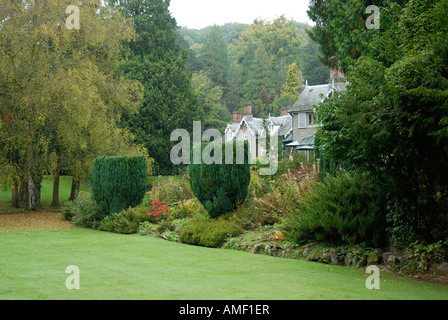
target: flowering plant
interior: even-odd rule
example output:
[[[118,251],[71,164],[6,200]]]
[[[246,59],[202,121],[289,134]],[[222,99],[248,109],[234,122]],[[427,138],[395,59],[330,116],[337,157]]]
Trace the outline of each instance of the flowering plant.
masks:
[[[167,205],[162,203],[160,200],[155,200],[150,203],[153,205],[153,210],[155,211],[149,212],[146,213],[150,216],[153,216],[157,219],[155,220],[160,220],[161,216],[161,215],[166,214],[166,216],[170,216],[169,210],[170,212],[170,207]]]

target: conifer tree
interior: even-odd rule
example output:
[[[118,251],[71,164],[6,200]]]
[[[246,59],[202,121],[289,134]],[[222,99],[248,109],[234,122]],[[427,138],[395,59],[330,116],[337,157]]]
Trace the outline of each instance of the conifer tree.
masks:
[[[173,145],[170,141],[171,132],[179,128],[191,131],[193,120],[201,120],[201,114],[197,98],[194,94],[191,84],[191,76],[185,69],[188,56],[186,51],[178,44],[175,30],[177,22],[171,16],[169,10],[170,1],[156,0],[123,0],[119,2],[120,11],[127,17],[132,17],[136,38],[129,43],[131,52],[128,60],[121,66],[122,72],[128,79],[137,80],[144,86],[144,97],[137,114],[130,114],[125,117],[125,125],[135,136],[137,142],[142,144],[147,148],[149,155],[155,159],[155,169],[157,174],[171,174],[175,169],[170,160],[170,151]]]

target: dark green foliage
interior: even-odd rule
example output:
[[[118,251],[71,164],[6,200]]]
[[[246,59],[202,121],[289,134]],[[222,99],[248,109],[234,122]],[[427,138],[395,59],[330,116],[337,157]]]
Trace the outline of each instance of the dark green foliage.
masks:
[[[242,203],[247,196],[250,179],[250,169],[248,161],[248,144],[246,140],[241,146],[244,146],[244,164],[237,164],[236,157],[237,149],[237,145],[236,141],[224,143],[217,141],[211,143],[215,144],[216,148],[222,150],[222,164],[205,164],[202,159],[201,164],[191,164],[190,169],[190,180],[192,191],[205,208],[211,217],[215,218],[223,214],[231,211],[237,208],[237,205]],[[233,160],[232,164],[225,164],[226,145],[233,149]],[[202,152],[206,146],[210,146],[210,144],[202,144]]]
[[[378,0],[374,1],[368,0],[355,0],[351,1],[341,0],[311,0],[308,12],[308,16],[316,23],[308,33],[311,39],[319,44],[321,54],[320,58],[322,62],[329,66],[334,67],[339,63],[345,70],[351,63],[361,56],[373,52],[379,55],[386,61],[393,55],[392,50],[383,50],[376,41],[378,40],[377,36],[383,33],[388,33],[390,25],[397,20],[397,13],[408,0]],[[366,8],[370,5],[377,5],[380,9],[380,29],[368,29],[366,26],[366,20],[373,13],[366,13]],[[397,49],[393,40],[387,43],[395,47],[387,49]],[[396,34],[401,35],[401,30]],[[380,44],[386,44],[382,40]]]
[[[191,72],[205,71],[212,77],[213,85],[220,85],[223,90],[223,95],[221,100],[230,111],[238,110],[247,102],[253,102],[255,116],[279,115],[281,109],[292,105],[296,99],[291,102],[281,99],[281,89],[286,79],[288,67],[291,63],[296,62],[310,85],[316,85],[328,82],[330,71],[328,67],[321,64],[318,58],[319,53],[317,44],[311,42],[305,31],[310,28],[307,24],[291,21],[282,16],[270,22],[265,20],[257,20],[252,24],[227,24],[223,26],[211,26],[200,30],[181,28],[179,33],[184,39],[184,47],[190,51],[188,67]],[[263,95],[269,96],[268,102],[264,101]]]
[[[189,220],[188,225],[183,227],[179,238],[181,242],[209,247],[220,247],[227,237],[234,236],[241,234],[242,230],[236,223],[228,220],[224,217],[212,220],[201,217],[199,217]]]
[[[129,58],[121,64],[121,71],[125,78],[132,80],[137,80],[144,86],[144,101],[139,107],[138,113],[126,115],[122,124],[134,134],[137,143],[144,145],[155,161],[155,174],[172,174],[176,168],[172,163],[169,156],[173,143],[169,141],[172,131],[179,128],[190,130],[193,120],[201,120],[202,115],[199,109],[199,103],[191,85],[191,77],[185,68],[188,58],[187,53],[178,43],[175,31],[176,25],[175,19],[171,17],[169,10],[170,2],[161,0],[111,0],[112,4],[119,4],[119,8],[124,17],[131,18],[136,34],[135,39],[128,44],[131,52]]]
[[[375,191],[366,174],[346,174],[329,177],[313,191],[306,205],[299,208],[293,216],[288,220],[293,232],[295,240],[299,242],[310,239],[314,240],[354,245],[362,243],[376,247],[381,247],[385,245],[386,237],[385,228],[385,199]]]
[[[94,160],[92,174],[92,180],[91,182],[93,195],[103,212],[110,214],[119,212],[130,207],[134,207],[140,204],[145,196],[147,177],[147,158],[143,156],[126,156],[104,157],[99,157]]]
[[[91,193],[85,192],[80,192],[78,196],[74,201],[67,201],[62,210],[62,214],[63,218],[67,220],[72,222],[77,227],[97,229],[105,215],[100,209],[97,203],[93,198]]]
[[[340,0],[312,1],[310,9],[320,22],[313,29],[325,58],[330,58],[336,54],[343,64],[349,84],[347,91],[315,108],[322,125],[316,136],[316,145],[324,159],[338,163],[348,162],[375,177],[376,187],[388,201],[386,215],[392,240],[407,243],[417,241],[434,242],[446,239],[448,235],[448,175],[442,173],[448,172],[448,121],[446,116],[448,108],[448,25],[445,20],[448,13],[448,4],[446,0],[377,1],[381,14],[381,30],[367,30],[362,24],[356,23],[354,32],[343,32],[350,24],[350,19],[342,19],[346,15],[354,19],[368,2],[359,0],[350,8]],[[365,40],[356,40],[358,32]],[[335,8],[344,8],[344,10],[331,10]]]

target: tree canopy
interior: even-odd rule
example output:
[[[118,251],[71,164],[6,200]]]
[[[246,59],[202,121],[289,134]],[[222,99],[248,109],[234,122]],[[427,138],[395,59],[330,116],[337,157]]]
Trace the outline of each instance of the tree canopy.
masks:
[[[251,102],[254,106],[255,115],[261,117],[269,114],[278,115],[281,108],[291,106],[291,99],[286,99],[282,94],[282,89],[286,81],[289,65],[296,63],[303,76],[312,85],[327,83],[329,79],[330,69],[318,61],[318,49],[317,44],[310,40],[305,31],[309,26],[285,18],[282,16],[272,21],[257,19],[251,24],[226,24],[222,26],[212,26],[199,30],[184,28],[178,30],[183,45],[190,53],[187,69],[194,73],[204,71],[212,78],[214,85],[219,85],[223,91],[221,102],[230,112],[242,109],[245,103]],[[296,99],[297,95],[292,100]]]
[[[119,8],[124,16],[132,19],[136,37],[129,42],[130,54],[128,59],[121,64],[121,73],[127,79],[139,81],[144,86],[143,101],[139,106],[136,114],[129,113],[124,115],[124,126],[134,134],[137,142],[145,146],[155,161],[156,174],[171,174],[175,169],[169,157],[173,144],[170,140],[171,131],[180,128],[192,131],[193,121],[202,119],[202,112],[199,107],[198,101],[191,84],[191,75],[186,71],[187,53],[178,43],[175,30],[177,22],[171,16],[169,10],[169,1],[157,0],[128,0],[119,2]],[[114,4],[118,1],[110,1]]]
[[[339,162],[352,163],[356,168],[370,173],[388,203],[386,211],[390,232],[395,240],[412,241],[418,240],[435,241],[446,239],[448,227],[448,180],[444,174],[448,169],[447,129],[448,87],[448,26],[445,21],[448,10],[448,1],[411,0],[405,4],[402,0],[381,5],[381,30],[364,30],[370,39],[361,50],[356,50],[356,55],[349,56],[345,44],[350,36],[346,35],[343,39],[338,38],[338,30],[334,30],[333,20],[342,21],[347,12],[338,12],[329,20],[316,14],[315,18],[324,34],[335,39],[332,48],[339,58],[348,57],[343,61],[347,72],[348,87],[346,91],[320,105],[316,111],[323,125],[317,134],[318,148],[322,157]],[[323,37],[318,40],[320,46],[330,48]],[[340,1],[327,1],[324,6],[331,7]]]
[[[66,24],[66,10],[71,1],[15,1],[1,0],[0,57],[0,116],[0,161],[2,165],[0,184],[13,185],[13,205],[17,206],[19,184],[24,191],[29,210],[40,206],[40,183],[44,174],[61,172],[62,166],[77,178],[90,171],[84,164],[93,160],[94,155],[111,152],[147,152],[135,145],[130,133],[116,127],[122,113],[132,113],[141,97],[141,90],[138,83],[123,79],[118,72],[118,62],[126,57],[126,49],[122,41],[130,40],[135,34],[128,22],[113,8],[101,5],[101,1],[93,0],[84,1],[79,7],[82,25],[79,29],[67,29]]]

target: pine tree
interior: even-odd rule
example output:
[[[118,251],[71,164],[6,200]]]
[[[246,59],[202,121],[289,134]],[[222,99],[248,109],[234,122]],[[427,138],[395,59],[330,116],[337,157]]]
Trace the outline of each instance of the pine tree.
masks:
[[[260,93],[260,90],[263,89],[268,92],[275,88],[275,74],[272,63],[267,53],[265,46],[260,42],[259,42],[254,51],[254,58],[250,68],[248,72],[248,79],[243,85],[243,90],[246,92],[245,97],[246,101],[256,101]]]

